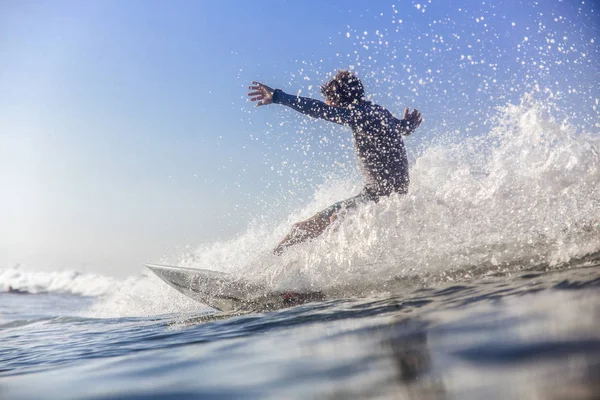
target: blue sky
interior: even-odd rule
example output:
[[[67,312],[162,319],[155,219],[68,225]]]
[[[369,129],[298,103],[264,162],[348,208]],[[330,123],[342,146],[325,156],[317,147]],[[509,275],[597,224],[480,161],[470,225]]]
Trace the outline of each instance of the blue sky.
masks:
[[[598,61],[598,11],[594,2],[526,1],[509,0],[496,5],[469,1],[448,2],[432,1],[313,1],[215,2],[193,1],[5,1],[0,4],[0,209],[0,268],[19,263],[35,268],[92,270],[120,276],[137,271],[142,262],[155,260],[180,248],[232,237],[253,218],[257,218],[277,205],[284,212],[304,201],[326,172],[341,175],[354,168],[349,132],[317,121],[309,121],[277,106],[255,108],[246,101],[246,88],[253,79],[296,93],[318,97],[318,85],[338,68],[352,66],[361,76],[373,100],[399,114],[405,105],[420,108],[426,120],[412,147],[425,146],[439,136],[476,134],[485,130],[485,124],[494,107],[518,99],[537,85],[556,92],[560,110],[584,129],[597,129]],[[333,165],[340,160],[350,160],[338,171]],[[294,201],[280,201],[291,193]]]

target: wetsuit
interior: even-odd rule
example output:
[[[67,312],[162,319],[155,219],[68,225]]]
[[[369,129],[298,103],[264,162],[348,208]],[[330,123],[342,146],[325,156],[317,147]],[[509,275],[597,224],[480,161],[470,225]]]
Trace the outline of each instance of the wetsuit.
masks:
[[[409,183],[408,164],[404,143],[400,132],[408,129],[408,121],[395,118],[387,109],[368,101],[363,101],[344,108],[340,107],[330,106],[318,100],[287,94],[278,89],[273,92],[273,103],[282,104],[311,117],[323,119],[351,127],[353,134],[353,140],[360,168],[365,180],[365,186],[359,195],[335,204],[319,213],[323,217],[328,217],[343,208],[354,207],[358,202],[375,201],[394,192],[407,193]]]

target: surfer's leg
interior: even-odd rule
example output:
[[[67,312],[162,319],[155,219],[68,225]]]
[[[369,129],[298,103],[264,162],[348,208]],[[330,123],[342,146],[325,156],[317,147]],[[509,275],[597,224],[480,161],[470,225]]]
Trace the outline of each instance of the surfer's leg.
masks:
[[[329,218],[324,218],[318,213],[312,217],[304,221],[299,222],[293,225],[291,230],[288,234],[278,245],[272,252],[276,255],[280,255],[286,247],[314,238],[320,235],[330,223]]]
[[[356,207],[357,202],[361,200],[364,195],[360,194],[349,199],[336,203],[306,220],[294,224],[290,232],[278,245],[272,252],[276,255],[280,255],[286,247],[296,244],[318,237],[337,217],[340,210],[352,208]]]
[[[337,203],[324,210],[319,213],[323,218],[328,218],[331,225],[340,215],[340,211],[346,211],[357,208],[359,205],[367,203],[372,201],[377,202],[379,198],[377,195],[373,194],[369,188],[364,188],[358,195]]]

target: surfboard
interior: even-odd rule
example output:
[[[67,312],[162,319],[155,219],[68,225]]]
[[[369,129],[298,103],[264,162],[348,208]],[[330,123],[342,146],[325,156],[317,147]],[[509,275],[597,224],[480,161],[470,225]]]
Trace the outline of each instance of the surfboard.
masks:
[[[325,299],[325,295],[320,292],[305,292],[273,291],[264,286],[237,278],[230,274],[211,270],[151,264],[144,264],[157,276],[173,288],[185,295],[199,302],[217,310],[227,312],[250,311],[263,311],[274,310]]]

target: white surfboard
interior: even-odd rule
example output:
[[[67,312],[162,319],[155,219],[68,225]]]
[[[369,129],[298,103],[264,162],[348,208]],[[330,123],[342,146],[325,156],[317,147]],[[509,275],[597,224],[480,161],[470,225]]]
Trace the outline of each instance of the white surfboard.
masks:
[[[173,266],[146,264],[148,268],[160,278],[172,287],[189,297],[217,310],[230,312],[241,311],[262,311],[279,309],[313,301],[324,300],[326,296],[319,292],[305,292],[301,293],[284,291],[272,291],[263,286],[236,278],[229,274],[216,271]]]

